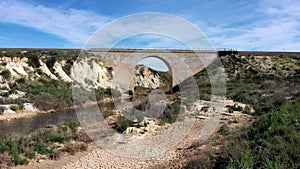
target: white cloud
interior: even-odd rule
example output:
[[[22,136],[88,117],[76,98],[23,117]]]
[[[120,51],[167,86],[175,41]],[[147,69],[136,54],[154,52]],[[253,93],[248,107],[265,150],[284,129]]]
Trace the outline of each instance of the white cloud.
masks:
[[[44,6],[31,4],[19,1],[9,1],[5,0],[0,2],[0,21],[5,22],[12,23],[34,28],[40,31],[56,35],[69,41],[77,45],[83,45],[88,39],[92,34],[95,31],[106,23],[108,22],[109,18],[97,15],[97,14],[88,11],[73,9],[64,10],[53,8],[49,8]]]
[[[279,1],[275,0],[263,0],[262,2],[261,0],[261,5],[260,12],[265,13],[269,14],[268,15],[276,17],[276,16],[295,17],[299,19],[300,19],[300,10],[299,5],[300,7],[300,1],[290,0],[283,0]]]
[[[202,22],[198,22],[199,27],[203,29],[206,33],[214,45],[220,48],[232,48],[240,50],[248,50],[279,51],[285,50],[288,51],[300,51],[300,1],[296,2],[291,0],[285,1],[265,0],[260,2],[258,5],[259,8],[251,12],[255,14],[250,14],[253,18],[240,25],[236,26],[234,18],[232,23],[228,23],[226,24],[222,23],[216,26],[207,25]]]
[[[256,4],[252,4],[255,2],[244,2],[240,5],[241,9],[236,13],[227,11],[226,21],[221,21],[223,11],[219,13],[214,14],[215,19],[220,22],[216,25],[205,20],[199,21],[200,17],[196,14],[190,17],[178,14],[197,22],[194,22],[207,36],[216,48],[235,48],[241,50],[273,50],[300,51],[300,1],[290,0],[284,0],[280,1],[274,0],[261,0]],[[54,8],[22,2],[17,0],[13,1],[3,0],[0,3],[0,22],[8,22],[34,28],[40,31],[55,35],[67,40],[77,46],[83,45],[93,33],[107,23],[112,19],[86,10]],[[189,24],[184,25],[175,20],[171,20],[166,17],[160,17],[159,19],[153,18],[141,18],[138,20],[117,24],[117,27],[110,27],[107,33],[102,36],[100,40],[104,47],[123,35],[129,35],[129,33],[139,32],[140,30],[161,32],[164,34],[170,33],[174,35],[178,35],[184,41],[191,43],[202,40],[193,37],[198,33],[191,31],[182,31],[184,27],[189,28]],[[163,37],[159,38],[144,36],[131,44],[137,47],[146,47],[150,48],[161,47],[165,47],[170,48],[179,46],[181,45],[174,40]],[[238,4],[232,4],[233,8],[237,8]],[[132,47],[129,42],[127,47]],[[6,41],[2,37],[0,41]],[[241,6],[249,6],[244,8]]]
[[[247,27],[243,28],[243,32],[239,35],[235,36],[230,36],[229,33],[224,33],[224,35],[219,37],[213,37],[212,40],[215,43],[222,46],[230,48],[236,48],[240,50],[274,50],[279,51],[284,49],[289,50],[299,50],[299,39],[299,30],[296,30],[300,27],[299,23],[293,20],[285,19],[278,20],[268,20],[261,23],[257,25],[251,25]]]
[[[151,34],[162,35],[159,41],[156,40],[157,45],[170,46],[169,44],[161,44],[165,42],[172,42],[164,37],[169,37],[177,40],[185,44],[189,47],[195,49],[201,48],[206,49],[211,49],[211,45],[199,30],[190,23],[180,18],[170,15],[159,13],[141,13],[124,17],[117,20],[107,25],[93,36],[88,43],[86,47],[89,48],[102,47],[106,47],[110,48],[120,41],[132,36],[143,34]],[[146,35],[145,41],[148,40]],[[151,44],[155,45],[152,40]]]
[[[162,49],[167,48],[186,49],[187,47],[181,42],[175,39],[170,38],[163,35],[157,34],[150,34],[144,33],[146,34],[134,35],[136,36],[129,37],[118,43],[115,47],[120,48],[164,48]]]

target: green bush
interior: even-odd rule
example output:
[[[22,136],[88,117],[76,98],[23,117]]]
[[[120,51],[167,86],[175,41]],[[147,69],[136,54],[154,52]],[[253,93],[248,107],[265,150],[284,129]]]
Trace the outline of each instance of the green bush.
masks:
[[[7,98],[8,98],[10,94],[8,93],[10,92],[4,91],[6,92],[2,92],[0,95],[1,96]]]
[[[3,114],[3,113],[5,109],[3,106],[0,106],[0,115]]]
[[[229,113],[233,113],[235,111],[241,111],[244,109],[242,107],[237,105],[237,104],[232,105],[234,106],[228,106],[228,109]]]
[[[59,151],[65,151],[62,149],[57,149],[58,147],[53,143],[57,142],[60,143],[64,143],[65,147],[72,143],[68,142],[72,139],[78,141],[78,143],[74,144],[74,152],[81,151],[85,151],[87,148],[87,143],[92,141],[88,137],[84,132],[80,133],[62,133],[65,135],[60,135],[60,131],[56,131],[55,129],[51,130],[47,129],[40,130],[40,129],[25,137],[19,136],[0,135],[0,169],[3,165],[14,166],[19,165],[28,164],[28,158],[33,159],[39,154],[44,154],[49,156],[50,158],[56,156],[55,153],[59,153]]]
[[[38,58],[37,54],[34,53],[34,55],[32,52],[31,56],[29,53],[25,53],[30,56],[27,56],[28,60],[27,62],[29,66],[32,66],[34,68],[39,68],[41,66],[39,60],[39,56]]]
[[[11,160],[15,165],[21,165],[28,164],[28,162],[27,158],[21,158],[19,154],[20,154],[19,147],[19,143],[15,140],[10,137],[6,136],[0,136],[0,154],[4,154],[6,152],[12,157]]]
[[[69,119],[67,120],[63,123],[63,124],[69,128],[72,132],[76,132],[79,125],[78,123]]]
[[[247,114],[251,114],[251,108],[249,106],[245,106],[244,111],[243,109],[242,113]]]
[[[222,125],[219,130],[218,132],[223,135],[228,135],[229,133],[229,129],[227,125]]]
[[[300,100],[298,100],[293,103],[285,102],[279,109],[265,114],[261,116],[259,120],[253,126],[248,129],[247,134],[242,137],[243,141],[239,141],[239,144],[237,144],[239,151],[242,150],[242,152],[238,153],[232,151],[228,154],[231,156],[229,160],[228,168],[240,168],[244,167],[249,168],[300,168],[300,164],[299,157],[300,151],[299,147],[300,139],[300,123],[300,116],[299,112],[300,108]]]
[[[4,152],[9,150],[9,146],[7,145],[10,145],[11,139],[10,137],[4,135],[0,135],[0,153],[4,153]]]
[[[11,110],[16,111],[20,110],[20,106],[18,105],[11,105],[10,108]]]
[[[51,133],[48,137],[51,142],[53,142],[64,143],[66,140],[66,138],[61,135],[52,133],[52,135]]]
[[[43,131],[38,134],[39,138],[43,141],[47,142],[48,141],[53,142],[64,143],[66,140],[66,138],[59,134],[54,133],[51,131],[45,130],[47,131]]]
[[[181,101],[179,100],[177,100],[171,104],[170,107],[171,107],[173,112],[177,114],[179,114],[181,109]],[[191,100],[185,102],[189,102],[186,104],[192,104],[193,103]]]
[[[47,145],[39,141],[34,145],[34,151],[36,151],[41,154],[44,154],[49,155],[53,153],[54,152],[51,148],[50,150]]]
[[[67,107],[71,105],[72,105],[72,91],[70,88],[70,84],[67,84],[67,83],[60,80],[54,80],[41,76],[40,78],[34,81],[32,81],[26,80],[26,83],[16,84],[18,85],[11,86],[11,90],[17,90],[22,91],[27,93],[27,97],[33,102],[34,102],[37,107],[38,108],[42,110],[57,109],[59,109]]]
[[[96,93],[96,98],[99,99],[106,97],[113,97],[111,96],[116,97],[120,97],[122,95],[120,91],[116,89],[106,88],[107,89],[103,88],[99,88]]]
[[[125,118],[121,118],[118,123],[116,128],[115,128],[118,132],[123,133],[125,131],[126,131],[127,128],[133,125],[133,122]]]
[[[19,84],[27,83],[26,82],[26,78],[24,77],[22,77],[18,79],[15,81]]]
[[[50,69],[52,69],[53,68],[56,61],[56,57],[49,57],[51,58],[47,58],[46,63],[47,67]]]
[[[209,101],[211,100],[211,95],[205,94],[204,95],[200,95],[200,99],[202,100]]]
[[[25,153],[25,156],[29,158],[30,159],[34,159],[36,157],[36,153],[33,151],[29,151]]]
[[[11,80],[12,76],[10,71],[8,69],[4,69],[0,74],[1,75],[7,80]]]
[[[29,162],[27,158],[23,158],[19,157],[17,162],[16,165],[19,165],[17,164],[22,165],[27,165]]]

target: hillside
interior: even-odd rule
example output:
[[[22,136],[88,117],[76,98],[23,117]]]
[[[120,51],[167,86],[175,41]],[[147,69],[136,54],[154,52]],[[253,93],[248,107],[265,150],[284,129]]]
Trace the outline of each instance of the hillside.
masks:
[[[192,153],[185,154],[185,158],[192,159],[185,162],[185,168],[299,168],[299,150],[298,146],[300,142],[299,124],[300,84],[300,55],[285,53],[273,55],[269,53],[253,52],[242,52],[231,55],[220,56],[220,58],[225,68],[227,75],[227,97],[235,101],[249,104],[250,106],[254,108],[257,121],[249,127],[244,126],[244,129],[230,131],[226,136],[221,144],[221,148],[217,151],[210,151],[205,154],[210,154],[208,158],[199,150]],[[195,75],[199,88],[199,93],[210,93],[210,84],[209,79],[205,70]],[[194,149],[200,149],[200,146]]]
[[[0,104],[8,104],[12,103],[17,104],[22,109],[24,103],[32,103],[42,110],[61,109],[72,105],[71,90],[72,84],[76,87],[82,87],[88,90],[95,89],[96,93],[105,90],[115,89],[120,91],[113,81],[113,70],[109,67],[105,66],[99,59],[93,56],[77,59],[79,55],[80,51],[76,50],[44,50],[40,49],[16,50],[9,50],[3,49],[0,54]],[[136,75],[133,76],[132,88],[140,87],[145,88],[169,88],[169,84],[164,77],[168,77],[167,73],[159,72],[147,68],[147,70],[143,71],[137,70]]]
[[[299,168],[299,151],[298,147],[300,140],[299,128],[300,64],[300,55],[285,53],[276,54],[257,52],[236,52],[231,55],[223,55],[219,57],[225,69],[227,76],[227,98],[227,109],[223,112],[219,128],[208,141],[202,144],[193,142],[196,132],[201,130],[201,124],[213,109],[207,105],[211,99],[211,87],[210,80],[205,69],[194,75],[198,86],[201,100],[181,98],[178,85],[171,90],[175,93],[169,93],[171,77],[168,73],[155,71],[143,65],[137,65],[135,74],[132,79],[132,91],[121,91],[113,80],[114,71],[94,56],[78,59],[80,51],[76,50],[22,49],[23,50],[2,49],[0,56],[0,105],[11,105],[11,109],[17,111],[24,108],[24,103],[31,103],[41,110],[49,111],[63,109],[72,105],[72,84],[76,87],[81,87],[87,90],[95,90],[97,100],[101,103],[112,104],[111,99],[112,92],[118,91],[127,94],[134,107],[138,110],[153,113],[152,116],[157,118],[157,121],[145,121],[144,114],[136,113],[133,117],[124,115],[122,111],[110,110],[105,110],[103,114],[109,125],[121,133],[143,138],[147,136],[153,136],[172,125],[176,119],[180,110],[184,108],[188,112],[194,112],[191,117],[196,118],[199,122],[191,131],[189,137],[178,145],[174,158],[160,164],[153,164],[153,168],[279,168]],[[156,98],[155,103],[159,103],[160,99],[167,99],[164,110],[158,117],[157,112],[161,103],[156,105],[158,109],[151,109],[151,104],[147,95],[154,89],[160,89],[166,93],[166,98]],[[93,159],[99,153],[104,153],[99,151],[91,155]],[[188,79],[181,84],[189,84],[191,79]],[[127,164],[135,164],[141,166],[133,160]],[[123,163],[128,163],[123,159],[118,159]],[[135,111],[126,109],[126,113]]]

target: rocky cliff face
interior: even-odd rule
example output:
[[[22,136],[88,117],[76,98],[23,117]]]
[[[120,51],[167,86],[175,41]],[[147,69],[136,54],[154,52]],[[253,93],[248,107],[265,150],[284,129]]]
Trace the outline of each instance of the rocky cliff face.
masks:
[[[82,58],[74,62],[73,66],[71,69],[70,77],[73,79],[76,84],[82,87],[87,89],[96,88],[117,88],[117,87],[113,81],[113,71],[95,58]]]
[[[11,91],[15,89],[11,87],[15,85],[20,85],[20,83],[27,83],[24,81],[38,81],[41,79],[51,81],[51,80],[60,81],[69,84],[73,83],[76,86],[82,87],[88,90],[94,88],[105,88],[118,89],[118,86],[114,82],[113,75],[114,73],[112,68],[106,66],[95,57],[83,58],[78,59],[74,58],[65,58],[49,56],[44,55],[36,59],[39,60],[32,60],[32,58],[22,57],[0,57],[0,93],[2,97],[7,93],[18,93],[20,91]],[[133,77],[132,87],[154,88],[153,89],[164,86],[164,81],[160,75],[155,71],[145,66],[141,65],[137,67],[136,73]],[[11,94],[7,98],[11,98]]]
[[[137,65],[136,68],[136,74],[134,77],[134,86],[137,86],[146,88],[150,88],[155,89],[161,87],[165,85],[162,80],[162,77],[155,71],[150,68],[147,67],[143,65]]]

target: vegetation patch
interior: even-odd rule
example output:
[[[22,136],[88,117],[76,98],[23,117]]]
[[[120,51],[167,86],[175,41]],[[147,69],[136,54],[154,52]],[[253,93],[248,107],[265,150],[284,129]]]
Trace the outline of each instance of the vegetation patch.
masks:
[[[233,113],[235,111],[243,111],[243,108],[240,106],[236,104],[232,105],[234,106],[228,106],[228,111],[229,113]]]
[[[29,159],[34,161],[38,160],[39,155],[46,155],[48,158],[52,157],[57,159],[61,153],[66,152],[72,154],[74,154],[79,151],[85,151],[87,148],[87,144],[91,141],[85,133],[77,130],[78,123],[68,120],[67,122],[58,126],[58,130],[56,127],[52,128],[43,128],[36,131],[25,137],[19,136],[0,135],[0,158],[0,166],[7,166],[9,167],[19,165],[24,165],[29,163]],[[62,146],[56,146],[60,144]],[[65,130],[63,129],[65,126]]]
[[[7,69],[5,69],[1,71],[0,74],[2,76],[7,80],[8,80],[8,81],[12,79],[12,77],[11,72]]]

